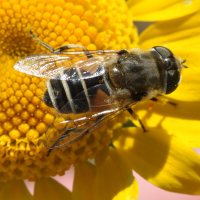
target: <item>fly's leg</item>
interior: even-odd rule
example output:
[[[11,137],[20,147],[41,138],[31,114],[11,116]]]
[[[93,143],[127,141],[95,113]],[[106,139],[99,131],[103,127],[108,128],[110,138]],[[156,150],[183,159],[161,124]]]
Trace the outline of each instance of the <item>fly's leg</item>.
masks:
[[[48,157],[50,154],[52,150],[53,149],[49,149],[46,156]]]
[[[30,31],[31,38],[32,36],[33,38],[34,39],[41,45],[47,49],[51,52],[54,52],[56,50],[54,48],[47,44],[39,40],[33,33],[31,29],[29,29]]]
[[[58,139],[51,147],[50,149],[49,147],[49,151],[47,153],[47,158],[49,156],[51,152],[57,144],[65,138],[71,131],[75,131],[77,129],[73,128],[70,128],[66,130],[64,134],[61,135]]]
[[[166,102],[171,105],[176,106],[177,104],[173,102],[167,100]]]
[[[131,108],[128,108],[127,110],[131,115],[134,119],[138,120],[143,130],[143,132],[147,132],[147,129],[146,131],[145,127],[142,122],[139,118],[137,114],[135,113],[134,112]]]
[[[85,53],[87,57],[88,58],[92,58],[93,57],[90,53],[86,48],[86,47],[80,45],[72,44],[67,44],[69,45],[62,46],[54,50],[54,52],[61,52],[65,50],[78,48],[82,49]]]
[[[159,100],[155,97],[154,97],[150,99],[151,101],[158,102]]]
[[[47,49],[51,52],[60,52],[70,49],[80,48],[83,52],[84,51],[87,57],[87,58],[91,58],[93,57],[90,53],[86,48],[86,47],[79,45],[73,44],[69,44],[64,46],[58,47],[60,48],[55,49],[49,45],[39,40],[33,33],[31,29],[30,30],[30,34],[33,38],[34,39],[41,45]]]
[[[161,100],[155,97],[154,97],[149,100],[151,100],[155,102],[161,102],[159,103],[163,104],[167,103],[173,105],[174,106],[178,105],[176,103],[169,101],[165,99],[166,100]]]

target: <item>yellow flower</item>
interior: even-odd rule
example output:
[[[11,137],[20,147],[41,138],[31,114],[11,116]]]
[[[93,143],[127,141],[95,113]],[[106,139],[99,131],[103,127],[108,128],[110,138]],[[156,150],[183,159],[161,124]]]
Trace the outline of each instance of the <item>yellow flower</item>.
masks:
[[[34,199],[123,199],[127,198],[138,199],[138,185],[132,174],[132,168],[146,179],[157,186],[170,191],[189,194],[200,194],[200,158],[189,147],[199,147],[198,133],[199,129],[197,124],[199,120],[199,94],[197,89],[200,82],[196,73],[191,70],[195,69],[198,73],[198,45],[194,46],[199,38],[198,24],[199,14],[199,2],[180,1],[156,2],[157,7],[147,0],[137,4],[133,1],[128,1],[128,7],[124,1],[114,0],[75,0],[70,2],[62,0],[56,1],[22,1],[12,0],[0,2],[1,37],[0,58],[1,63],[0,82],[0,178],[2,182],[0,188],[0,199],[14,198],[19,199],[31,199],[32,197],[21,180],[36,181],[34,195]],[[167,99],[176,103],[176,107],[169,105],[154,105],[151,111],[148,111],[150,101],[138,104],[134,109],[149,130],[144,135],[140,128],[132,127],[128,128],[122,127],[129,115],[123,114],[91,134],[87,135],[81,140],[67,147],[52,151],[49,157],[46,156],[48,151],[45,147],[45,133],[49,125],[55,126],[55,131],[60,129],[55,118],[55,110],[44,104],[42,97],[45,91],[45,81],[39,78],[20,73],[13,69],[14,63],[21,58],[32,54],[47,52],[45,48],[38,44],[30,37],[29,28],[31,28],[37,37],[54,48],[68,44],[80,44],[91,50],[100,49],[129,49],[135,47],[150,48],[157,45],[167,46],[176,54],[187,59],[187,64],[190,68],[183,71],[183,81],[178,89]],[[75,165],[75,175],[72,193],[48,176],[63,175],[69,169],[71,165]],[[139,44],[136,29],[132,23],[132,19],[143,20],[171,20],[154,24],[141,35]],[[108,146],[112,137],[113,147]],[[149,13],[143,9],[147,4]],[[187,58],[188,51],[192,54]],[[168,9],[164,9],[167,5]]]

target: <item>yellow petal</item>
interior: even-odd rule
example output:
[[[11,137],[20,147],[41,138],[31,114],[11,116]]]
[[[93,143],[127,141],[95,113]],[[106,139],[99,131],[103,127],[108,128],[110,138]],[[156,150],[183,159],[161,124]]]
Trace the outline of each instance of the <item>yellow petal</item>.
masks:
[[[150,105],[152,105],[152,101],[148,101],[138,104],[134,108],[134,112],[137,113],[147,130],[150,128],[156,128],[161,129],[166,132],[170,135],[177,137],[179,141],[186,144],[190,147],[196,148],[200,147],[200,128],[199,124],[200,118],[200,102],[190,102],[178,101],[173,99],[167,98],[168,101],[176,104],[176,107],[170,104],[162,105],[157,103],[153,103],[153,106],[151,110],[149,110]],[[132,121],[136,124],[138,122]]]
[[[187,60],[185,64],[190,68],[186,69],[183,69],[182,80],[179,86],[176,91],[169,95],[170,97],[181,100],[190,101],[200,101],[200,95],[199,91],[200,85],[200,70],[199,66],[200,42],[200,11],[199,13],[194,14],[174,20],[163,22],[154,23],[141,34],[140,39],[140,44],[141,48],[148,49],[154,46],[164,46],[172,50],[175,55],[180,56],[183,60],[185,59]]]
[[[97,200],[109,200],[113,199],[114,200],[131,199],[135,200],[138,199],[138,185],[136,180],[133,176],[131,167],[130,167],[122,156],[120,156],[116,150],[111,148],[107,148],[100,152],[96,158],[96,166],[97,168],[95,182],[95,195]]]
[[[53,179],[51,178],[40,178],[42,179],[38,179],[35,183],[35,187],[34,194],[35,199],[40,200],[46,200],[44,199],[53,200],[70,200],[71,198],[71,192],[66,188],[62,185]]]
[[[194,104],[199,103],[200,101],[200,94],[199,90],[200,86],[200,78],[199,80],[200,74],[200,69],[198,65],[196,65],[190,64],[190,59],[186,59],[188,60],[186,64],[187,64],[189,68],[188,69],[184,69],[182,73],[182,80],[180,84],[176,90],[172,93],[168,95],[171,98],[176,99],[182,101],[188,101],[192,103],[193,100]],[[185,56],[181,56],[182,54],[180,53],[177,54],[178,56],[179,54],[183,59]],[[196,56],[197,52],[191,57]],[[200,52],[199,50],[198,55]],[[199,59],[196,60],[200,61]]]
[[[73,188],[72,199],[75,200],[91,200],[95,199],[94,196],[94,180],[96,172],[95,166],[94,165],[87,162],[82,162],[77,166],[75,168],[75,174]]]
[[[153,0],[155,1],[149,0],[142,0],[138,1],[130,0],[128,2],[128,6],[133,15],[133,19],[136,21],[156,21],[167,20],[176,18],[180,17],[196,12],[200,7],[200,2],[197,0],[192,1],[192,0],[187,1],[183,0],[171,0],[165,1]]]
[[[12,180],[3,184],[1,189],[0,192],[0,199],[3,200],[33,200],[33,198],[31,194],[29,192],[26,186],[23,181],[19,180]]]
[[[200,40],[199,35],[200,29],[199,31],[200,27],[199,21],[200,23],[199,15],[200,17],[200,12],[196,12],[196,13],[176,19],[170,20],[167,21],[154,23],[147,28],[140,36],[140,43],[141,47],[146,48],[150,48],[154,45],[163,44],[161,45],[166,45],[169,47],[173,47],[173,49],[183,49],[181,48],[180,48],[179,44],[185,45],[185,47],[189,48],[191,44],[192,46],[196,44],[196,47],[200,48],[198,44],[196,43],[196,39]]]
[[[200,194],[200,156],[191,149],[177,140],[175,137],[169,135],[162,130],[156,129],[151,129],[146,133],[142,133],[136,128],[125,128],[118,130],[119,138],[114,141],[114,145],[119,153],[125,157],[135,171],[147,180],[153,184],[163,189],[174,192],[189,194]]]

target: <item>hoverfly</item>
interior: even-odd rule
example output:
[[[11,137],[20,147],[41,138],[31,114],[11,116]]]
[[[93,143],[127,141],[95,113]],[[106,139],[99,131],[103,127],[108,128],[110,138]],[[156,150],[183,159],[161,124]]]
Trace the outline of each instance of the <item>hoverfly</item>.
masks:
[[[183,63],[185,62],[174,56],[170,50],[161,46],[156,46],[149,50],[134,49],[130,50],[105,50],[89,51],[83,46],[71,44],[55,49],[39,40],[30,30],[31,36],[40,44],[52,52],[51,53],[39,54],[26,57],[17,62],[14,67],[18,71],[35,76],[47,79],[46,86],[46,91],[43,96],[43,100],[47,106],[55,108],[58,116],[74,114],[74,118],[68,117],[58,123],[66,125],[62,130],[57,132],[50,126],[46,132],[47,144],[47,148],[52,149],[59,148],[72,143],[98,128],[124,111],[128,110],[130,114],[135,115],[131,107],[138,102],[147,99],[151,99],[155,101],[157,94],[168,94],[174,91],[177,87],[181,79],[181,71],[184,66]],[[82,51],[65,51],[66,49],[81,48]],[[140,120],[139,121],[144,131],[146,131]],[[53,131],[54,137],[51,136]]]

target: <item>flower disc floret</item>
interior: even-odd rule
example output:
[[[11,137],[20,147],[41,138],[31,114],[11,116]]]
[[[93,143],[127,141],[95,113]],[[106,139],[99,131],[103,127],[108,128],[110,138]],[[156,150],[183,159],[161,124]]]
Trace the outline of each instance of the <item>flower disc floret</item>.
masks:
[[[47,142],[46,133],[50,130],[48,135],[53,138],[57,134],[65,129],[70,127],[70,123],[66,124],[59,123],[59,120],[66,120],[66,117],[57,118],[55,109],[47,106],[43,101],[43,95],[46,90],[46,80],[18,72],[13,69],[15,62],[24,57],[38,53],[44,53],[49,51],[33,40],[29,32],[30,27],[34,34],[42,41],[55,48],[69,43],[83,45],[89,50],[102,49],[120,49],[125,48],[129,49],[137,43],[137,34],[130,15],[126,6],[125,2],[112,0],[106,1],[102,0],[89,2],[85,0],[79,1],[72,0],[71,2],[61,1],[50,2],[38,0],[32,1],[25,0],[21,1],[9,1],[0,3],[0,19],[1,23],[0,38],[0,60],[1,64],[0,77],[0,181],[5,181],[13,178],[35,180],[41,177],[45,177],[58,174],[63,174],[65,170],[69,169],[70,165],[77,165],[79,161],[94,157],[97,152],[110,143],[110,139],[113,135],[113,127],[117,122],[120,127],[125,120],[125,117],[113,120],[109,125],[101,128],[91,134],[86,135],[83,139],[73,144],[61,149],[53,150],[48,158],[47,155],[48,150],[46,147]],[[77,116],[70,115],[72,120]],[[5,163],[9,163],[6,167],[5,171]]]

